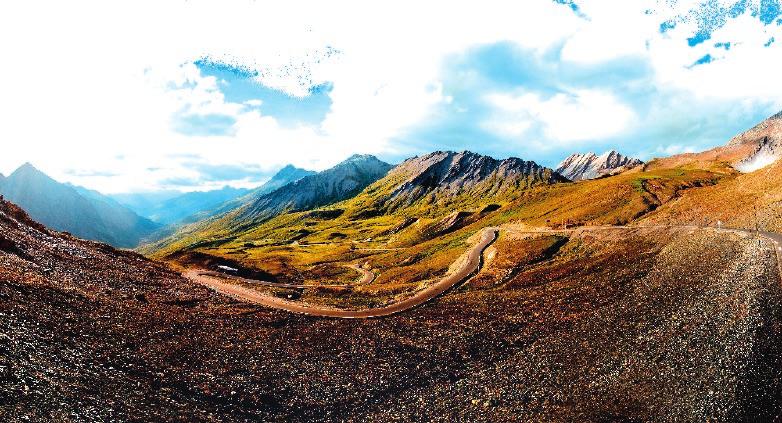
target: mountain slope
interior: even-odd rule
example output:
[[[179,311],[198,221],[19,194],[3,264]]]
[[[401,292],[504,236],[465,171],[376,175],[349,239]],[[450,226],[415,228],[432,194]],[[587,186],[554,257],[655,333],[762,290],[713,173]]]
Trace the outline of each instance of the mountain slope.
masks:
[[[779,112],[750,129],[734,137],[726,144],[702,152],[677,154],[672,156],[652,159],[643,167],[647,170],[680,168],[708,170],[730,175],[738,171],[746,173],[759,169],[775,161],[782,152],[782,112]]]
[[[549,169],[532,162],[514,158],[500,160],[467,151],[458,153],[438,151],[424,156],[408,159],[394,169],[385,180],[395,186],[382,201],[384,210],[393,210],[408,207],[422,203],[430,205],[448,203],[460,196],[488,199],[510,192],[518,192],[539,185],[545,185],[560,182],[567,182],[564,178]]]
[[[724,146],[701,153],[673,156],[669,158],[654,160],[649,168],[667,166],[681,169],[693,166],[705,168],[721,168],[725,175],[719,183],[685,192],[677,199],[661,207],[646,217],[643,221],[654,224],[691,224],[717,226],[718,222],[724,226],[775,231],[782,231],[782,163],[778,159],[782,153],[782,111],[733,138]]]
[[[241,209],[233,219],[237,223],[245,224],[259,222],[267,219],[286,210],[296,211],[309,209],[329,204],[349,198],[356,194],[372,183],[386,175],[392,166],[370,155],[354,155],[330,169],[297,180],[259,198]]]
[[[738,170],[742,172],[751,172],[761,168],[767,166],[782,157],[782,112],[779,112],[747,131],[733,138],[727,145],[729,147],[734,147],[748,146],[752,148],[752,152],[746,157],[738,161],[734,166]]]
[[[212,210],[226,202],[242,196],[248,193],[249,189],[243,189],[227,186],[220,189],[208,191],[195,191],[186,193],[162,202],[150,210],[150,214],[145,216],[154,221],[166,225],[178,223],[191,220],[194,215]]]
[[[593,179],[618,173],[635,167],[643,164],[643,162],[637,159],[625,156],[613,150],[610,150],[598,156],[591,152],[584,154],[573,154],[561,162],[556,169],[556,172],[573,181],[589,179]]]
[[[316,172],[295,167],[291,165],[287,165],[275,174],[269,181],[245,194],[225,202],[214,208],[196,214],[185,219],[185,223],[191,223],[211,217],[226,213],[230,211],[251,203],[257,200],[262,196],[307,176],[314,175]]]
[[[140,217],[128,209],[106,198],[101,199],[100,194],[80,194],[76,188],[57,182],[38,170],[28,163],[22,166],[5,179],[0,189],[0,193],[10,200],[24,208],[33,218],[54,229],[69,232],[81,238],[103,241],[118,247],[130,248],[138,245],[139,241],[154,232],[160,226],[150,221]]]
[[[329,169],[295,180],[271,192],[262,195],[238,208],[193,224],[184,226],[171,235],[150,245],[143,247],[142,251],[149,252],[172,251],[187,248],[193,244],[200,244],[216,238],[234,237],[241,232],[249,230],[281,213],[320,207],[350,198],[372,183],[383,177],[392,166],[369,155],[355,155]]]

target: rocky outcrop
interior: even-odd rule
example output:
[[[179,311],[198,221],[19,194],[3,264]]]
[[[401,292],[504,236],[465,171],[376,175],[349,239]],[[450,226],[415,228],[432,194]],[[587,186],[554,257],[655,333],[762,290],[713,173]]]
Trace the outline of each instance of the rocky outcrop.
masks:
[[[593,179],[610,175],[616,174],[643,164],[640,160],[623,155],[613,150],[610,150],[598,156],[591,152],[584,154],[573,154],[561,162],[557,167],[556,172],[573,181]]]
[[[767,166],[782,157],[782,112],[779,112],[747,131],[733,138],[727,145],[728,148],[750,147],[750,153],[733,164],[734,168],[742,172],[750,172]]]
[[[534,162],[513,158],[501,160],[467,151],[460,152],[438,151],[419,157],[414,157],[405,161],[390,172],[387,178],[394,181],[401,181],[385,200],[386,206],[391,209],[411,205],[420,200],[436,202],[461,195],[469,194],[476,198],[497,196],[512,191],[524,190],[537,185],[551,184],[567,180],[553,171]]]

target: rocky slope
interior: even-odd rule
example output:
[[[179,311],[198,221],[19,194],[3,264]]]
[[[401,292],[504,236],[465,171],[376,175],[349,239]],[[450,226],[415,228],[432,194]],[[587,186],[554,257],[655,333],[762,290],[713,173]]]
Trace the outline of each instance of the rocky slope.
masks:
[[[754,171],[769,165],[782,157],[782,112],[779,112],[747,131],[733,138],[727,145],[729,147],[751,146],[752,150],[748,156],[738,161],[734,166],[737,170],[745,173]]]
[[[406,160],[395,168],[379,185],[390,185],[394,187],[383,200],[383,208],[390,211],[411,206],[419,202],[431,204],[447,202],[459,196],[469,196],[487,201],[511,192],[519,192],[535,186],[552,184],[567,181],[563,177],[549,169],[532,162],[514,158],[500,160],[468,151],[458,152],[448,152],[438,151],[419,157],[414,157]]]
[[[504,232],[479,275],[469,283],[427,305],[393,317],[362,321],[312,318],[239,303],[189,283],[162,266],[137,255],[52,232],[30,220],[20,209],[0,200],[0,420],[5,421],[593,421],[769,421],[780,413],[782,297],[771,245],[740,234],[705,230],[632,229],[535,236]],[[406,252],[387,252],[403,263]]]
[[[556,168],[556,172],[573,181],[589,179],[593,179],[618,173],[641,165],[644,163],[637,159],[625,156],[613,150],[610,150],[598,156],[591,152],[584,154],[573,154],[561,162]]]
[[[0,184],[0,194],[24,208],[35,219],[56,230],[67,231],[79,237],[106,242],[118,247],[129,248],[137,246],[140,240],[148,236],[158,229],[159,225],[137,215],[129,209],[95,192],[57,182],[28,163],[22,166],[15,171]]]
[[[261,197],[239,210],[234,220],[238,222],[259,222],[267,219],[286,210],[293,211],[305,210],[340,201],[353,196],[369,185],[386,175],[392,166],[370,155],[354,155],[330,169],[297,180]]]

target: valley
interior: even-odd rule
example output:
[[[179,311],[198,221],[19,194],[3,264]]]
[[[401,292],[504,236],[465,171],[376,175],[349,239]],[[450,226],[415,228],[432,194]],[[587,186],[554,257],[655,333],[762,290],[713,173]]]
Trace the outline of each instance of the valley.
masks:
[[[368,320],[342,320],[307,316],[235,300],[195,284],[142,257],[54,233],[29,221],[21,211],[4,202],[0,219],[4,236],[0,285],[3,342],[0,369],[4,382],[2,413],[8,418],[25,415],[40,419],[208,419],[296,421],[310,420],[395,419],[412,413],[433,421],[526,419],[587,420],[650,418],[663,412],[689,420],[712,418],[730,420],[773,415],[778,406],[780,302],[782,298],[773,243],[744,233],[706,228],[585,228],[537,233],[526,228],[503,232],[485,252],[485,266],[476,276],[430,304],[388,317]],[[711,387],[707,395],[698,386]]]
[[[782,409],[782,287],[780,231],[775,213],[778,161],[747,173],[735,169],[769,144],[768,122],[715,150],[638,162],[612,152],[573,159],[581,179],[575,182],[546,167],[515,158],[501,160],[471,152],[432,152],[392,166],[370,156],[356,156],[319,173],[292,172],[294,179],[267,192],[251,191],[230,199],[132,252],[46,228],[14,203],[0,198],[0,379],[0,416],[7,420],[82,420],[383,421],[415,418],[431,421],[581,421],[652,420],[661,415],[684,421],[774,420]]]

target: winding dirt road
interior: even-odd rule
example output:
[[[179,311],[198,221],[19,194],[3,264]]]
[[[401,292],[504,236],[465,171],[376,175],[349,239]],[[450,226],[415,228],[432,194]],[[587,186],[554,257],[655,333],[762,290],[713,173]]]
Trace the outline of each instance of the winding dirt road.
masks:
[[[245,283],[270,287],[297,289],[328,288],[351,288],[354,284],[329,284],[311,285],[284,283],[274,282],[255,279],[250,279],[215,271],[209,271],[203,270],[197,271],[196,270],[185,272],[186,275],[192,275],[196,272],[198,276],[243,282]],[[375,273],[364,269],[357,265],[346,265],[346,266],[360,273],[361,277],[357,284],[370,284],[375,278]]]
[[[184,276],[196,282],[204,285],[222,294],[230,296],[240,300],[293,312],[316,316],[342,318],[369,318],[387,316],[405,311],[423,304],[437,297],[474,274],[479,270],[482,264],[482,255],[486,248],[496,240],[499,229],[493,227],[483,229],[480,241],[469,250],[466,258],[459,269],[439,281],[416,293],[407,299],[382,307],[360,310],[345,310],[304,304],[286,300],[262,293],[251,289],[218,279],[206,272],[197,270],[185,271]],[[352,267],[363,274],[362,281],[374,279],[373,273],[357,267]]]
[[[469,250],[466,260],[458,270],[406,299],[383,307],[360,310],[345,310],[304,304],[286,300],[269,295],[225,281],[225,275],[214,272],[191,270],[184,273],[185,277],[204,285],[218,292],[240,300],[293,312],[316,316],[342,318],[369,318],[387,316],[408,310],[432,300],[476,273],[482,265],[482,255],[486,248],[496,240],[500,228],[491,227],[483,229],[480,241]],[[537,234],[546,233],[570,233],[580,230],[604,230],[658,228],[674,228],[674,226],[607,226],[588,226],[566,229],[517,230],[505,228],[511,232]],[[714,229],[724,231],[732,231],[762,236],[774,242],[777,255],[777,262],[782,278],[782,234],[767,232],[757,232],[744,229],[731,228]],[[351,285],[304,285],[284,284],[235,278],[252,283],[261,283],[265,285],[287,288],[343,287]],[[349,267],[361,273],[362,277],[359,283],[364,284],[371,283],[375,277],[374,273],[355,265],[349,265]],[[682,225],[675,228],[696,229],[703,229],[703,227]],[[219,274],[222,280],[216,279]]]

